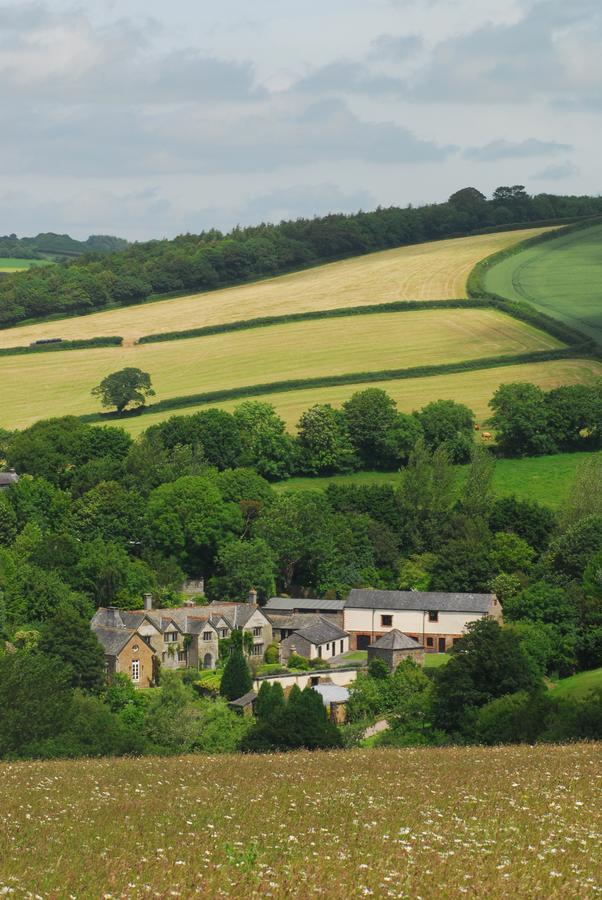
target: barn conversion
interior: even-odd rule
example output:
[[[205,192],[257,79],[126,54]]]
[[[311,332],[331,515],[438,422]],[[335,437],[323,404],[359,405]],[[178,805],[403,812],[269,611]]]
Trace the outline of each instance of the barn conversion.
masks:
[[[391,591],[364,589],[355,589],[350,592],[344,606],[344,629],[349,633],[351,649],[364,650],[394,628],[412,638],[428,651],[446,652],[462,636],[468,624],[489,615],[501,621],[502,615],[501,605],[494,594],[453,593],[406,591]]]

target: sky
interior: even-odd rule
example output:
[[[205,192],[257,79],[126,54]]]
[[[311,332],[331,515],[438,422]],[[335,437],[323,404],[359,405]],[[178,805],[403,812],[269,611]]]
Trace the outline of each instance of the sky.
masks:
[[[599,193],[602,189],[599,160],[602,131],[602,2],[596,0],[352,0],[117,0],[0,0],[0,234],[57,231],[81,238],[91,233],[117,234],[133,241],[324,213],[443,201],[459,187],[475,186],[488,195],[500,184],[524,184],[530,193]]]

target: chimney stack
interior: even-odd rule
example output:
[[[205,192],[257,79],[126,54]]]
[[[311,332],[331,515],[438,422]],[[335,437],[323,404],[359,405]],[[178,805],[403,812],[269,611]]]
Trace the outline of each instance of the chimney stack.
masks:
[[[152,610],[153,606],[153,601],[152,594],[150,593],[145,593],[144,596],[144,609],[147,610]]]
[[[118,608],[114,606],[109,606],[106,611],[107,615],[106,618],[108,627],[123,627],[123,622],[121,618],[120,613]]]
[[[248,595],[248,603],[251,605],[256,605],[257,603],[257,592],[255,588],[251,588]]]

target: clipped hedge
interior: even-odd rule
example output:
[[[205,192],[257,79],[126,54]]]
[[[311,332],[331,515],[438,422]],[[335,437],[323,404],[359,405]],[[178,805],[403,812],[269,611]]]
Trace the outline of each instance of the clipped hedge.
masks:
[[[91,413],[80,416],[81,421],[96,422],[111,420],[123,420],[130,417],[235,399],[241,399],[266,394],[286,392],[294,390],[352,384],[366,384],[380,381],[419,378],[535,362],[541,362],[575,357],[575,346],[553,350],[535,351],[521,354],[481,358],[460,362],[420,366],[404,369],[392,369],[367,372],[359,372],[302,379],[293,379],[232,388],[184,396],[170,398],[120,415],[116,413]],[[584,357],[594,356],[586,350],[579,354]]]
[[[193,338],[302,321],[382,313],[437,309],[438,308],[484,308],[489,305],[485,299],[458,299],[426,301],[422,300],[400,301],[392,301],[386,303],[293,313],[242,320],[232,322],[199,327],[191,329],[159,333],[144,336],[138,339],[137,344],[143,344]]]
[[[21,346],[5,348],[0,348],[0,356],[20,355],[36,353],[65,351],[98,347],[115,346],[121,346],[123,343],[123,338],[119,336],[108,336],[88,339],[83,339],[44,344],[37,344],[33,346]]]

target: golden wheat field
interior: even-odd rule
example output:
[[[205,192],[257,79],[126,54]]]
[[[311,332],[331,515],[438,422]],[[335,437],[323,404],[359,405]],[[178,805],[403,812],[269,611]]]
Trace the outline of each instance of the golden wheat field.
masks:
[[[548,362],[532,363],[419,378],[341,385],[263,394],[250,399],[271,403],[290,429],[294,430],[303,411],[317,403],[328,403],[339,407],[355,392],[372,386],[386,391],[396,400],[399,410],[410,413],[437,399],[449,399],[465,403],[474,411],[478,421],[483,423],[491,413],[488,403],[498,386],[503,383],[518,382],[532,382],[547,390],[563,385],[593,383],[596,378],[602,378],[602,362],[586,359],[563,359]],[[230,411],[243,401],[237,399],[213,404],[201,405],[147,414],[123,420],[119,424],[132,434],[137,435],[145,429],[174,415],[188,415],[213,406]]]
[[[103,377],[124,366],[137,366],[150,373],[158,399],[283,380],[451,362],[498,355],[544,350],[561,346],[555,338],[497,311],[484,309],[442,309],[435,312],[415,311],[298,322],[199,338],[122,348],[108,347],[0,358],[0,381],[10,387],[0,409],[0,426],[7,428],[23,427],[38,419],[67,414],[80,414],[101,409],[89,392]]]
[[[345,751],[262,756],[159,758],[1,764],[3,809],[0,819],[0,895],[17,898],[160,898],[177,897],[330,898],[522,898],[539,897],[557,900],[597,897],[601,890],[602,745],[576,744],[563,746]]]
[[[106,335],[122,335],[127,343],[132,343],[142,335],[229,322],[257,317],[412,299],[453,299],[466,297],[466,282],[469,272],[481,258],[550,229],[540,228],[445,240],[397,248],[324,265],[291,274],[231,288],[34,325],[22,326],[0,331],[0,347],[21,346],[44,337],[60,337],[64,339],[84,339]]]

